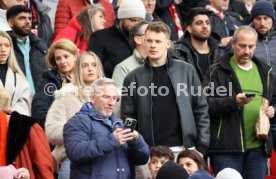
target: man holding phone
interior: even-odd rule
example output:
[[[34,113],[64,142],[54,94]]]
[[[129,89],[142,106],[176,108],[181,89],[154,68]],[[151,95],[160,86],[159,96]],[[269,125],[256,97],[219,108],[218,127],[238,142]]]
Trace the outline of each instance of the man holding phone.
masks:
[[[220,95],[215,91],[214,95],[208,95],[207,100],[209,105],[211,137],[209,150],[209,154],[215,175],[224,168],[230,167],[240,172],[244,179],[256,179],[265,178],[265,174],[267,170],[267,157],[271,152],[272,147],[271,142],[271,134],[268,140],[260,139],[256,137],[255,125],[259,117],[261,107],[265,100],[268,100],[270,106],[265,109],[266,116],[270,118],[274,117],[276,104],[275,101],[274,82],[270,67],[265,64],[257,58],[253,56],[258,36],[255,30],[249,26],[241,26],[235,32],[233,37],[232,46],[234,52],[226,54],[220,59],[218,63],[210,67],[205,76],[204,85],[209,86],[215,83],[215,89],[223,87],[229,90],[228,95]],[[213,92],[210,90],[210,94]]]
[[[134,121],[129,122],[130,128],[123,128],[124,126],[122,120],[118,119],[113,112],[118,101],[120,92],[116,85],[115,81],[107,78],[101,78],[94,81],[92,85],[93,91],[90,97],[90,102],[85,103],[78,114],[72,117],[64,127],[64,143],[67,155],[71,162],[71,167],[70,178],[73,179],[78,178],[83,179],[87,178],[92,179],[102,179],[113,178],[124,179],[135,178],[134,171],[134,165],[142,165],[148,162],[149,156],[149,149],[142,136],[138,134],[138,132],[131,129],[135,128]]]

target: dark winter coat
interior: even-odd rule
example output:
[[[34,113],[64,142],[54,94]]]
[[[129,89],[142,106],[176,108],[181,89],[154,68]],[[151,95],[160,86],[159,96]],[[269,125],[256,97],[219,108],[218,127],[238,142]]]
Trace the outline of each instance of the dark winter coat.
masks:
[[[219,61],[219,62],[210,67],[209,71],[207,71],[204,81],[204,86],[211,86],[211,84],[214,84],[214,90],[219,86],[223,86],[227,88],[227,92],[228,92],[226,96],[218,96],[214,91],[214,95],[210,94],[207,98],[209,106],[211,139],[210,142],[209,153],[244,152],[246,144],[244,123],[243,116],[243,107],[239,108],[236,102],[236,95],[239,93],[243,93],[237,77],[232,68],[230,64],[230,59],[234,54],[225,54]],[[271,71],[271,67],[269,67],[253,56],[253,60],[256,64],[258,68],[263,85],[263,97],[270,101],[270,105],[275,106],[275,93],[273,90],[274,86],[274,82]],[[271,136],[269,136],[269,140],[265,142],[267,143],[266,148],[267,154],[271,154],[272,145]]]
[[[29,60],[30,64],[30,68],[33,79],[35,90],[37,90],[37,88],[42,78],[42,74],[47,71],[47,67],[45,62],[45,58],[48,48],[45,42],[41,39],[37,37],[32,34],[29,35],[29,36],[31,48],[29,55],[30,59]],[[11,31],[9,33],[10,37],[11,36],[13,43],[15,53],[18,65],[26,76],[26,72],[24,62],[24,58],[23,54],[17,44],[17,38],[13,35]]]
[[[134,49],[133,45],[130,41],[129,37],[128,37],[116,26],[112,26],[112,27],[98,31],[92,34],[90,40],[88,47],[88,50],[90,50],[96,53],[99,57],[103,65],[106,77],[112,78],[113,71],[116,65],[132,55]]]
[[[64,127],[64,143],[67,155],[71,162],[71,167],[70,178],[73,179],[79,178],[80,179],[106,179],[110,178],[123,179],[127,179],[134,178],[134,165],[141,165],[146,164],[149,158],[149,149],[142,136],[140,135],[138,139],[134,142],[128,142],[122,145],[120,145],[113,135],[113,131],[118,128],[123,128],[123,122],[116,117],[114,113],[109,118],[112,122],[112,126],[108,125],[104,120],[104,118],[88,101],[82,108],[79,113],[78,113],[70,119]]]
[[[42,79],[39,84],[36,93],[33,98],[32,105],[32,117],[38,120],[39,124],[44,128],[45,121],[47,113],[54,99],[54,95],[55,91],[60,89],[62,86],[62,81],[61,79],[56,72],[50,70],[42,74]]]
[[[201,81],[202,83],[205,73],[204,75],[198,64],[199,59],[191,43],[190,34],[187,30],[180,40],[173,45],[173,52],[174,58],[180,60],[184,61],[194,66]],[[224,51],[225,50],[221,47],[219,47],[219,41],[215,40],[215,39],[211,37],[209,38],[208,39],[208,46],[209,44],[210,52],[208,58],[209,66],[218,61],[219,58],[223,55]]]

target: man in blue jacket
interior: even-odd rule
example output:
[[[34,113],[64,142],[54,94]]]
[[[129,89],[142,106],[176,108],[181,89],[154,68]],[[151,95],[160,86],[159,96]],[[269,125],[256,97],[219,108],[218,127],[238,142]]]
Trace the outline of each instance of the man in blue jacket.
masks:
[[[120,93],[116,85],[115,81],[107,78],[100,78],[93,83],[92,86],[93,92],[90,97],[90,102],[86,103],[76,115],[72,117],[64,127],[64,143],[67,155],[71,162],[71,167],[70,178],[73,179],[79,178],[80,179],[106,179],[111,178],[124,179],[135,178],[134,173],[134,165],[141,165],[146,163],[149,158],[149,149],[142,136],[135,130],[132,133],[130,129],[123,129],[123,124],[121,120],[116,117],[113,111],[116,106]]]

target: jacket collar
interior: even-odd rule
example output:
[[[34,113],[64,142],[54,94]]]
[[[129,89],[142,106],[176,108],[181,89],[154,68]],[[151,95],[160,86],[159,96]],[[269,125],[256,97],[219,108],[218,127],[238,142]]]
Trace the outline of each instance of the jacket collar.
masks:
[[[46,44],[44,45],[43,46],[39,38],[34,35],[35,34],[30,33],[28,36],[30,40],[31,49],[35,47],[36,48],[42,52],[46,54],[47,52],[47,50],[45,50]],[[14,36],[13,31],[9,31],[8,33],[12,39],[13,43],[15,47],[16,48],[20,48],[17,45],[17,39],[15,35]]]
[[[233,71],[232,70],[232,68],[230,64],[230,60],[233,55],[233,53],[228,53],[224,55],[224,57],[223,55],[219,61],[219,63],[221,66],[223,68],[227,70]],[[258,57],[253,56],[251,60],[257,65],[259,69],[269,72],[268,71],[272,68],[270,67],[257,58]]]
[[[134,56],[136,61],[140,64],[144,64],[145,62],[145,60],[135,48],[133,54]]]
[[[173,65],[174,61],[174,59],[170,58],[170,57],[169,53],[173,53],[171,50],[173,49],[169,49],[168,52],[167,56],[166,67],[169,68]],[[151,66],[148,58],[146,58],[145,61],[145,67],[147,67],[149,69],[153,68]]]
[[[193,46],[192,47],[191,39],[190,35],[191,35],[186,29],[185,33],[179,40],[176,44],[182,44],[186,45],[189,49],[193,51],[195,50]],[[210,52],[212,52],[217,48],[218,48],[219,43],[219,39],[216,39],[211,36],[208,39],[208,45],[210,49]],[[180,47],[180,51],[182,49],[180,45],[179,49]]]
[[[92,106],[91,102],[86,102],[81,108],[79,113],[88,115],[92,120],[95,120],[100,121],[105,123],[105,118]],[[122,125],[122,120],[118,119],[115,114],[114,111],[109,118],[112,122],[112,126],[114,126],[116,124],[121,123]]]

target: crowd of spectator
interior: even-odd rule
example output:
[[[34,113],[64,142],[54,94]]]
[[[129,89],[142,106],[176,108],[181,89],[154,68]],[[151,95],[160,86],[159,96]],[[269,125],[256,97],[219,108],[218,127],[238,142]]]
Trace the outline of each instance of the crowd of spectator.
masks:
[[[276,25],[275,0],[0,0],[0,178],[7,179],[105,179],[109,178],[128,179],[181,179],[221,179],[226,177],[234,179],[264,179],[269,173],[268,162],[273,150],[276,150],[276,121],[275,117],[276,103]]]

